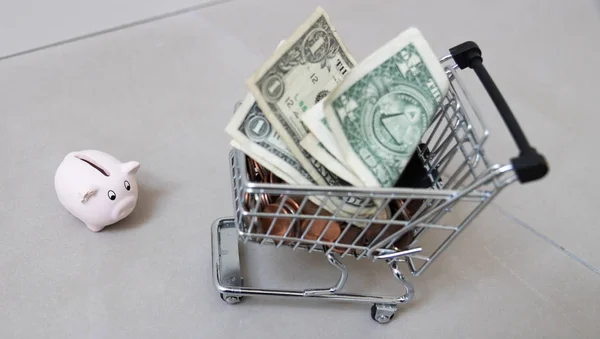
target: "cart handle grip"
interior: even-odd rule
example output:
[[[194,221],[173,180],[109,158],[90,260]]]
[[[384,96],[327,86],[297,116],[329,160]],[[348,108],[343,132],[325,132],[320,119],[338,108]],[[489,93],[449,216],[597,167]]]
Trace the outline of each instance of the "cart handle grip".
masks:
[[[542,178],[549,172],[549,166],[544,156],[536,151],[529,143],[516,119],[507,103],[498,89],[490,75],[484,67],[481,50],[475,42],[467,41],[450,49],[450,54],[460,69],[470,68],[474,70],[499,112],[519,149],[519,155],[511,159],[511,163],[520,182],[524,183],[537,180]]]

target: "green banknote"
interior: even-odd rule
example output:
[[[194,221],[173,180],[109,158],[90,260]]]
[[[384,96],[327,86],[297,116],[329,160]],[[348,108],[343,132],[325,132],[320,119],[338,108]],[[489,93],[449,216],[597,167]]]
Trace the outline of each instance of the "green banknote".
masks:
[[[347,50],[336,30],[331,23],[328,14],[318,6],[308,19],[291,35],[247,81],[247,85],[257,104],[272,127],[297,161],[317,185],[328,186],[351,186],[330,170],[302,147],[300,143],[310,132],[301,120],[301,114],[307,111],[331,92],[343,79],[356,62]],[[363,207],[364,200],[356,197],[351,197],[346,201],[333,195],[329,200],[332,205],[341,207],[340,213],[352,214]],[[365,214],[375,211],[375,205],[369,204],[360,212]],[[317,143],[315,147],[323,148]]]
[[[352,170],[366,187],[391,187],[396,183],[431,122],[432,118],[449,87],[447,75],[430,47],[419,30],[415,28],[409,28],[375,52],[353,69],[327,98],[324,104],[325,116],[344,160],[346,167]]]
[[[247,81],[248,87],[265,116],[300,163],[318,185],[339,186],[339,180],[305,151],[299,144],[309,132],[300,119],[301,114],[308,110],[340,83],[347,72],[356,62],[348,52],[336,30],[332,25],[327,14],[322,8],[318,7],[311,15],[275,52]]]

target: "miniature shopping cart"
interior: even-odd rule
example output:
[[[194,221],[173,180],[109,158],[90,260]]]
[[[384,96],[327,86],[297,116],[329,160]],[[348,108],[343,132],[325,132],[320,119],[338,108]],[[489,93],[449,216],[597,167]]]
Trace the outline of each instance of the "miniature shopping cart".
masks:
[[[450,81],[450,89],[438,108],[430,125],[411,161],[410,177],[397,187],[376,189],[348,187],[296,186],[283,183],[259,182],[253,179],[246,155],[234,149],[230,154],[230,164],[233,193],[234,217],[217,219],[212,226],[213,281],[223,300],[231,304],[240,302],[243,296],[270,296],[299,297],[371,303],[371,318],[380,323],[387,323],[393,318],[398,305],[414,299],[414,289],[401,271],[401,266],[414,276],[422,274],[495,197],[505,187],[517,181],[524,183],[540,179],[549,171],[544,157],[531,147],[508,106],[483,65],[479,47],[474,42],[466,42],[451,49],[449,55],[440,59]],[[323,253],[330,264],[340,271],[339,280],[330,288],[309,288],[302,290],[281,290],[246,287],[240,273],[239,242],[266,244]],[[474,70],[496,106],[520,150],[520,154],[505,165],[492,163],[483,148],[490,134],[464,87],[457,71],[468,67]],[[382,260],[388,264],[393,276],[403,285],[403,294],[399,296],[372,296],[342,293],[349,272],[342,261],[352,259]],[[329,212],[322,208],[335,199],[345,202],[362,201],[360,207],[353,213],[342,213],[341,206]],[[304,208],[312,201],[321,201],[321,207],[308,211]],[[261,208],[265,200],[275,201],[275,208],[268,209]],[[377,210],[368,217],[361,210],[373,205]],[[341,234],[329,236],[333,228],[341,230]],[[291,210],[286,202],[294,200],[295,208]],[[284,224],[285,229],[275,232],[276,225]]]

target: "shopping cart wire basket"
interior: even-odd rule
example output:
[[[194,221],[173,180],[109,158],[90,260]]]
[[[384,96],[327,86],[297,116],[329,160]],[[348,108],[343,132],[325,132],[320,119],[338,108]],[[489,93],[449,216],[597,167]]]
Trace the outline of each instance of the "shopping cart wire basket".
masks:
[[[548,173],[548,165],[544,157],[529,144],[516,119],[482,63],[481,51],[475,42],[466,42],[450,49],[450,54],[440,59],[450,81],[450,89],[438,108],[430,126],[395,187],[378,189],[350,187],[296,186],[274,181],[262,182],[254,179],[259,175],[246,155],[234,149],[229,153],[233,195],[234,217],[216,219],[211,228],[212,240],[213,281],[223,300],[232,304],[240,302],[243,296],[255,295],[268,296],[302,297],[373,303],[370,316],[379,323],[388,323],[393,317],[399,304],[413,300],[414,288],[399,269],[401,263],[414,277],[422,274],[435,260],[496,196],[505,187],[517,181],[524,183],[538,180]],[[238,244],[250,242],[323,253],[330,264],[340,271],[339,279],[332,287],[297,290],[282,290],[245,287],[241,276]],[[514,139],[520,154],[505,165],[491,162],[483,148],[490,134],[459,77],[458,71],[467,68],[473,69],[494,103]],[[395,278],[403,285],[404,293],[400,296],[372,296],[341,293],[349,272],[341,259],[363,259],[386,262]],[[331,212],[322,208],[334,199],[345,202],[360,201],[360,207],[353,213],[343,212],[340,205]],[[362,213],[368,205],[377,210],[371,214]]]

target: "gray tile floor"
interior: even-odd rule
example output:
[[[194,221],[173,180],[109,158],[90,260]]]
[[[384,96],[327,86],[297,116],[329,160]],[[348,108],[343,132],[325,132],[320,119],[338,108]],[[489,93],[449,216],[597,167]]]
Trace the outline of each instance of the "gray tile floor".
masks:
[[[426,5],[421,1],[312,1],[238,0],[184,10],[201,2],[132,2],[118,10],[120,1],[84,8],[66,0],[23,21],[14,19],[27,10],[1,11],[0,48],[0,154],[2,160],[0,211],[0,338],[189,338],[249,336],[300,338],[312,337],[455,338],[597,338],[599,329],[600,255],[595,249],[600,240],[594,209],[598,199],[594,193],[598,115],[594,95],[597,91],[600,15],[593,1],[459,1]],[[290,34],[318,4],[325,8],[358,61],[409,25],[419,26],[440,57],[454,44],[473,39],[483,47],[486,64],[534,144],[551,161],[551,174],[541,182],[507,189],[424,275],[411,279],[417,288],[417,300],[405,306],[392,323],[382,327],[369,319],[368,306],[298,300],[250,298],[236,307],[222,303],[212,285],[210,273],[210,224],[215,218],[231,214],[227,159],[229,137],[223,132],[234,103],[246,93],[244,80],[264,61],[278,41]],[[62,210],[53,191],[53,173],[66,152],[94,147],[140,163],[140,204],[128,219],[95,235]],[[320,255],[246,246],[243,251],[247,282],[257,285],[299,287],[327,285],[336,276]],[[503,162],[515,154],[515,147],[481,88],[473,81],[468,83],[492,131],[488,152],[494,161]],[[384,266],[361,261],[347,263],[352,273],[348,285],[349,290],[396,292],[399,287]]]

